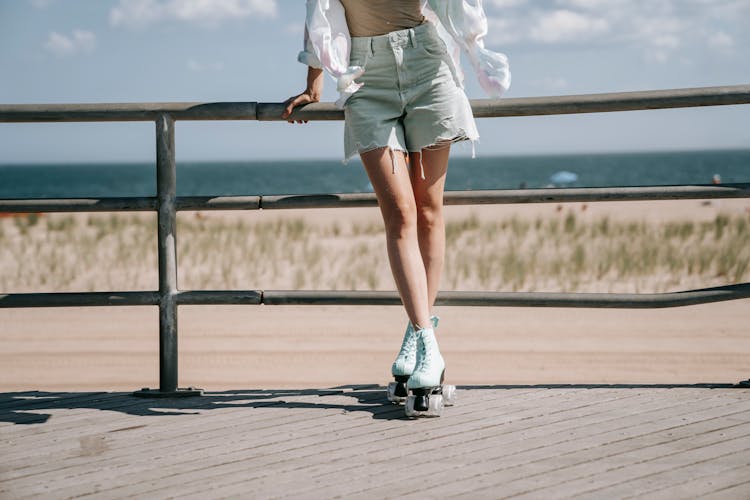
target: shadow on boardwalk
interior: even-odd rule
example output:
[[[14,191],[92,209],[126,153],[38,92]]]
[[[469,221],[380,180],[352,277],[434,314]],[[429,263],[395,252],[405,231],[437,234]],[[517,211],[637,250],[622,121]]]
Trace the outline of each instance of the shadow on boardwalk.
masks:
[[[28,425],[46,423],[52,415],[45,411],[87,409],[113,411],[135,416],[151,416],[156,417],[200,414],[208,410],[217,410],[227,408],[258,408],[267,407],[312,410],[317,409],[324,410],[337,409],[343,412],[362,412],[371,413],[373,419],[404,420],[403,408],[389,403],[385,398],[385,387],[376,384],[340,386],[328,389],[298,389],[236,390],[216,392],[206,392],[202,397],[149,399],[135,397],[129,392],[55,392],[31,391],[0,393],[0,422]],[[553,384],[531,385],[484,385],[458,386],[459,391],[476,390],[509,391],[513,390],[566,389],[670,389],[675,388],[692,389],[744,389],[739,385],[716,383],[694,384]],[[314,400],[328,396],[343,396],[351,398],[351,402],[334,403]]]

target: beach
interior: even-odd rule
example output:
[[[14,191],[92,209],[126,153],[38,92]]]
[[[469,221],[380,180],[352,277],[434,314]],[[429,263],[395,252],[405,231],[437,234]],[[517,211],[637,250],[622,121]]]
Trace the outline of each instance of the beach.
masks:
[[[535,308],[437,307],[435,313],[441,317],[438,336],[447,364],[446,379],[458,385],[575,384],[666,384],[733,383],[750,377],[746,362],[750,341],[747,329],[748,299],[710,304],[657,310]],[[280,388],[322,388],[356,384],[386,384],[390,378],[390,365],[400,343],[407,317],[400,307],[302,306],[181,306],[179,310],[179,384],[212,390]],[[111,307],[103,308],[0,309],[0,390],[125,391],[158,386],[158,316],[156,307]],[[49,214],[24,231],[12,218],[0,219],[6,244],[13,256],[3,258],[0,275],[6,292],[156,289],[156,262],[150,252],[136,258],[145,261],[143,276],[128,269],[109,269],[103,256],[115,256],[118,242],[139,241],[130,226],[112,229],[110,219],[98,226],[89,217],[108,218],[109,214]],[[695,237],[706,223],[704,240],[710,240],[716,225],[741,231],[750,214],[749,200],[680,201],[592,203],[446,207],[446,219],[451,227],[470,227],[478,231],[460,236],[467,243],[495,221],[508,223],[494,237],[512,241],[512,231],[528,222],[528,234],[546,235],[550,224],[564,225],[574,213],[574,228],[592,228],[606,218],[613,227],[661,226],[694,223],[685,238]],[[323,246],[319,260],[325,269],[327,254],[340,261],[333,224],[344,234],[358,226],[357,243],[365,257],[384,248],[377,209],[181,213],[177,241],[197,223],[206,231],[215,224],[269,224],[268,230],[283,228],[276,239],[291,226],[272,226],[277,221],[296,221],[296,234],[311,235],[286,255],[271,253],[244,262],[242,267],[283,268],[317,243]],[[61,285],[48,277],[45,282],[31,271],[18,272],[16,263],[44,255],[65,217],[75,217],[76,240],[100,231],[98,254],[92,253],[88,262],[78,262],[65,251],[73,278]],[[736,276],[715,275],[711,262],[704,272],[678,279],[667,276],[618,278],[615,270],[595,280],[579,279],[574,291],[629,292],[672,291],[748,281],[748,270],[741,272],[742,254]],[[302,280],[297,273],[263,271],[238,281],[247,289],[290,289],[298,279],[304,283],[303,289],[327,289],[326,276]],[[224,282],[221,270],[207,266],[208,280],[203,288],[200,261],[193,250],[178,247],[181,289],[214,288]],[[560,277],[546,280],[532,273],[517,289],[562,292]],[[493,281],[483,284],[471,269],[467,278],[452,289],[513,289]],[[377,289],[392,289],[384,253],[382,262],[363,264],[377,267]],[[23,238],[42,241],[28,248],[14,245]],[[354,289],[368,289],[367,281],[354,283]],[[223,241],[209,253],[222,255]],[[153,214],[134,215],[153,222]],[[123,235],[108,241],[108,231]],[[445,268],[457,266],[450,258]],[[597,256],[589,250],[587,262]],[[344,281],[337,289],[350,289]],[[238,285],[229,279],[229,289]]]

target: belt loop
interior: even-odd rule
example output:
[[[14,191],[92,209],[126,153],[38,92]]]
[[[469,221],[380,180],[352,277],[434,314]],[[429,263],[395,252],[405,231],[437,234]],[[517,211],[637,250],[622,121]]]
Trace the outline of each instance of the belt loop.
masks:
[[[375,42],[373,37],[370,37],[369,40],[369,54],[370,56],[374,56],[374,46]]]
[[[409,36],[412,48],[417,48],[418,46],[416,34],[414,28],[409,28]]]

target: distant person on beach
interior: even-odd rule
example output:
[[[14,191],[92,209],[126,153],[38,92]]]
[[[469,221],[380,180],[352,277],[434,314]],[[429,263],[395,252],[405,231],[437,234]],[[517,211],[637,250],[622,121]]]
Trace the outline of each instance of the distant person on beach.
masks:
[[[373,187],[385,224],[388,256],[393,276],[409,320],[400,351],[391,369],[396,381],[389,385],[388,398],[394,402],[405,402],[407,416],[439,415],[444,402],[452,400],[452,386],[442,386],[445,365],[435,337],[438,318],[432,314],[444,263],[445,233],[442,208],[450,145],[458,141],[477,141],[479,136],[467,96],[463,90],[463,76],[458,59],[460,50],[468,57],[483,88],[491,96],[499,97],[511,84],[506,56],[483,48],[488,25],[480,0],[308,0],[303,50],[297,59],[308,66],[306,90],[286,100],[282,118],[289,119],[295,107],[321,100],[324,69],[336,80],[339,97],[336,103],[345,113],[344,160],[359,155]]]

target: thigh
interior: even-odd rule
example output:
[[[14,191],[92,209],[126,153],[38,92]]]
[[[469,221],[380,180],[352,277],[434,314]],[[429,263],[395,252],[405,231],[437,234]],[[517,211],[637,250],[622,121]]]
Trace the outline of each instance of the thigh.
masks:
[[[406,167],[403,153],[385,148],[380,148],[364,152],[360,155],[376,196],[382,213],[388,224],[390,216],[415,211],[415,204],[409,171]],[[394,160],[396,163],[394,171]]]
[[[443,198],[450,151],[450,142],[430,148],[425,148],[419,153],[410,153],[410,177],[416,205],[422,207],[440,208],[443,204]],[[424,172],[425,178],[421,179],[422,168]]]

